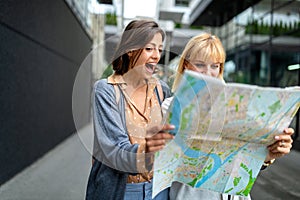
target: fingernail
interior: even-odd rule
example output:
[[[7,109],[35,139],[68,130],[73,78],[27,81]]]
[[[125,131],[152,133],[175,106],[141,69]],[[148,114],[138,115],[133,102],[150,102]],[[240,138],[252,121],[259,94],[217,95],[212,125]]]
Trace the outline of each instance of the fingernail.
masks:
[[[175,125],[170,125],[170,128],[175,129]]]
[[[278,136],[273,137],[276,139],[274,140],[279,140],[281,138]]]

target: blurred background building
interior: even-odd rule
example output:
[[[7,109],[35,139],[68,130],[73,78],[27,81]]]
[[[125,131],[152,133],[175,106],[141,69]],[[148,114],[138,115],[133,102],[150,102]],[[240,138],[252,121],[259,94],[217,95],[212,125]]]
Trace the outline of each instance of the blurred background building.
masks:
[[[167,34],[166,46],[163,56],[160,61],[162,65],[162,77],[166,79],[175,70],[178,57],[182,51],[185,44],[191,37],[203,31],[211,32],[216,35],[221,39],[226,50],[227,55],[224,78],[228,82],[236,82],[266,86],[283,87],[299,85],[300,75],[300,0],[248,0],[244,1],[236,0],[153,0],[152,1],[142,0],[137,1],[131,0],[116,0],[111,2],[111,10],[107,10],[104,17],[107,21],[104,29],[106,44],[104,59],[109,63],[112,55],[113,49],[116,40],[110,40],[113,34],[120,31],[132,18],[145,18],[149,17],[158,21],[165,30]],[[291,126],[296,130],[294,138],[298,138],[299,131],[299,113],[293,121]],[[300,139],[295,140],[295,148],[300,149]],[[100,75],[106,76],[113,71],[109,70]]]
[[[226,50],[227,56],[224,75],[227,82],[236,82],[268,86],[282,87],[299,85],[300,75],[300,0],[137,0],[65,0],[39,1],[33,0],[30,4],[24,1],[0,1],[0,24],[1,44],[0,48],[1,80],[1,114],[0,143],[1,149],[0,184],[2,184],[61,142],[81,127],[89,123],[90,95],[93,82],[99,78],[108,76],[112,72],[110,62],[119,34],[127,23],[133,18],[152,18],[158,21],[167,33],[166,47],[160,62],[161,66],[160,76],[165,79],[172,74],[176,67],[176,61],[187,41],[192,37],[200,32],[207,31],[217,35],[222,41]],[[299,113],[290,125],[296,129],[294,149],[300,149],[299,132]],[[74,86],[82,67],[85,77],[76,89]],[[80,102],[74,104],[74,89],[83,93],[75,93],[75,97],[80,97]],[[74,120],[74,111],[72,105],[77,108],[79,118]]]
[[[0,185],[8,180],[48,152],[76,131],[72,114],[72,91],[77,72],[82,62],[91,49],[93,41],[88,32],[84,23],[77,16],[66,2],[61,0],[51,0],[43,1],[33,0],[29,2],[25,1],[11,0],[13,1],[0,1],[0,85],[1,91],[0,100],[1,104],[0,113]],[[80,105],[86,108],[90,107],[90,91],[88,90]],[[79,126],[86,125],[89,121],[88,114],[83,112]],[[89,88],[92,81],[87,81]],[[92,79],[88,75],[87,80]]]

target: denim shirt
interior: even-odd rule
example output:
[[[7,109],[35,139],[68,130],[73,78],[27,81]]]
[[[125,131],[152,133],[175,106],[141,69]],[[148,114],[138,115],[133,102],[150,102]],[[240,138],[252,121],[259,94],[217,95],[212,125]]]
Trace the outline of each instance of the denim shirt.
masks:
[[[94,84],[93,97],[93,105],[94,113],[93,111],[94,135],[94,149],[93,156],[96,158],[91,170],[88,182],[86,194],[86,200],[96,200],[103,199],[107,200],[112,199],[123,199],[124,197],[127,178],[129,174],[133,174],[137,172],[136,165],[136,155],[138,144],[131,144],[127,132],[125,120],[125,103],[124,98],[121,93],[119,103],[116,102],[116,96],[114,86],[108,83],[106,79],[101,79]],[[160,81],[163,90],[164,98],[171,96],[170,90],[166,82]]]

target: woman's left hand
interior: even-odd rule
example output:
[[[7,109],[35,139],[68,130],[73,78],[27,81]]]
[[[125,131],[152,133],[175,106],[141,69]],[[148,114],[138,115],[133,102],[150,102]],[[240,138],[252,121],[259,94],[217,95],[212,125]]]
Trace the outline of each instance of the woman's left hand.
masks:
[[[292,128],[286,128],[285,130],[284,128],[283,134],[276,135],[275,138],[276,141],[272,144],[267,147],[268,149],[268,154],[265,160],[265,162],[267,162],[273,159],[275,159],[283,156],[289,153],[292,147],[292,145],[293,141],[291,136],[294,134],[294,129]]]

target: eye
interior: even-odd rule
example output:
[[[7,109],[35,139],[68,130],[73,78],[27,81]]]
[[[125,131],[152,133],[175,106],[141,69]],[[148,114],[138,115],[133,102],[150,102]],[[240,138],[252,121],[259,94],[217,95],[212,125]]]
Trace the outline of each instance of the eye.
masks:
[[[211,67],[213,69],[218,69],[220,66],[220,64],[212,64]]]
[[[149,51],[153,51],[154,48],[150,47],[145,47],[145,50],[151,52]]]
[[[160,54],[164,51],[162,49],[158,49],[158,50]]]
[[[198,68],[203,68],[207,65],[206,64],[202,63],[195,63],[194,66],[196,66]]]

